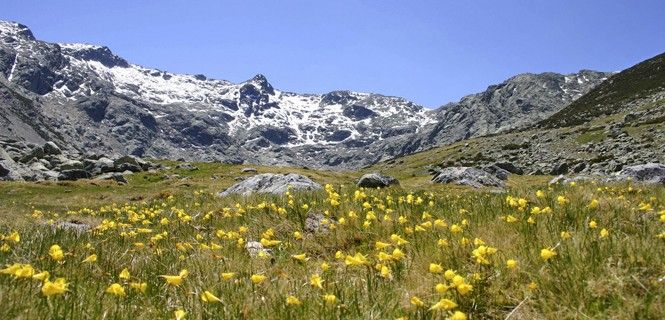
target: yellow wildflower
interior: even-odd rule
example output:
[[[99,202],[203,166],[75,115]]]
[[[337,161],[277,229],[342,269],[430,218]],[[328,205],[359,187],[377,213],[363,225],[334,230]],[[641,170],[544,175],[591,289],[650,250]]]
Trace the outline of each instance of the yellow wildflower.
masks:
[[[250,279],[253,284],[259,284],[263,283],[266,279],[267,278],[265,275],[257,274],[253,274],[250,278]]]
[[[56,244],[57,245],[52,245],[49,250],[49,254],[53,260],[58,261],[62,261],[60,260],[64,259],[64,253],[60,246]]]
[[[428,310],[450,310],[455,308],[459,305],[453,301],[449,299],[443,298],[442,298]]]
[[[119,284],[118,283],[114,283],[110,285],[105,291],[107,293],[121,297],[123,297],[126,295],[125,292],[124,288]]]
[[[310,284],[311,286],[316,288],[323,289],[323,287],[322,285],[324,281],[318,274],[315,274],[310,277]]]
[[[216,296],[209,291],[204,291],[200,296],[202,301],[208,303],[218,302],[222,302],[221,299]]]

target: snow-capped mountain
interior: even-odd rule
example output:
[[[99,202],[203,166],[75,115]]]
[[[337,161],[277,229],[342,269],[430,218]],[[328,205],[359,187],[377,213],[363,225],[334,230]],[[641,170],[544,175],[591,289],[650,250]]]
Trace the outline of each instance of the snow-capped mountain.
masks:
[[[459,138],[459,134],[444,136],[450,126],[463,130],[468,121],[476,119],[493,124],[471,133],[491,133],[511,126],[511,121],[520,116],[556,112],[607,77],[600,73],[587,72],[583,79],[577,75],[560,76],[563,82],[545,82],[539,90],[528,85],[513,88],[509,95],[514,97],[489,102],[493,113],[485,112],[487,108],[475,108],[489,98],[480,97],[475,104],[465,103],[466,98],[455,106],[465,105],[464,119],[454,118],[461,110],[449,107],[438,110],[428,110],[402,98],[348,91],[336,91],[325,94],[299,94],[275,89],[262,74],[238,84],[223,80],[209,79],[202,75],[182,75],[135,65],[115,55],[107,47],[87,44],[56,44],[36,40],[28,27],[12,22],[0,21],[0,77],[1,135],[33,141],[54,140],[81,151],[93,153],[132,154],[151,157],[196,160],[211,160],[320,167],[357,167]],[[516,107],[522,110],[503,116],[502,109]],[[486,118],[494,115],[501,117],[501,126]],[[525,92],[526,98],[519,98]]]

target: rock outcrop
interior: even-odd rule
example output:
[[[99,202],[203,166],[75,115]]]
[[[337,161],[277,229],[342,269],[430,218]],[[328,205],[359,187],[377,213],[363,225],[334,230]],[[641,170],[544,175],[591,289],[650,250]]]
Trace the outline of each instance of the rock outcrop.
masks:
[[[357,184],[358,187],[371,188],[382,188],[390,186],[399,184],[398,180],[392,177],[384,175],[377,173],[371,173],[363,175],[358,181]]]
[[[281,195],[290,190],[295,191],[306,191],[322,189],[321,185],[302,175],[296,174],[279,174],[265,173],[252,176],[232,186],[224,191],[217,194],[222,197],[237,194],[245,196],[257,193],[260,194],[268,194]]]

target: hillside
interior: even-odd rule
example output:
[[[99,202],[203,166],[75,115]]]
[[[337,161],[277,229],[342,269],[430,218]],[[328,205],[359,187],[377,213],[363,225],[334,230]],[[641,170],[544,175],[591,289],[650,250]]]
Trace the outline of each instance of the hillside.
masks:
[[[639,63],[634,66],[614,75],[607,81],[594,88],[590,92],[540,123],[540,127],[547,128],[578,125],[592,120],[599,117],[611,115],[627,111],[649,103],[654,103],[665,99],[665,53],[664,53]]]

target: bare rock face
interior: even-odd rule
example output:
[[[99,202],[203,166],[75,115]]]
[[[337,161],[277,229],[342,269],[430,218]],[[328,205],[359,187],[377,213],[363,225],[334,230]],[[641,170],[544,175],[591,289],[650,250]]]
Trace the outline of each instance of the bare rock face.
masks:
[[[222,197],[234,194],[237,194],[245,196],[256,193],[263,194],[270,194],[281,195],[290,190],[297,191],[317,190],[322,189],[321,185],[302,175],[292,173],[287,175],[279,174],[266,173],[256,175],[248,178],[236,184],[224,191],[217,194]]]
[[[366,174],[362,176],[359,180],[357,184],[358,187],[371,188],[382,188],[387,187],[393,185],[399,184],[398,180],[392,177],[384,175],[377,173],[369,173],[371,174]]]
[[[440,170],[436,176],[431,180],[436,183],[451,183],[470,186],[475,188],[488,187],[505,187],[505,183],[498,178],[483,170],[471,167],[448,167]]]
[[[665,165],[658,163],[646,163],[648,164],[637,165],[624,168],[614,177],[611,179],[617,181],[623,181],[632,180],[632,181],[650,184],[656,184],[665,185]]]

